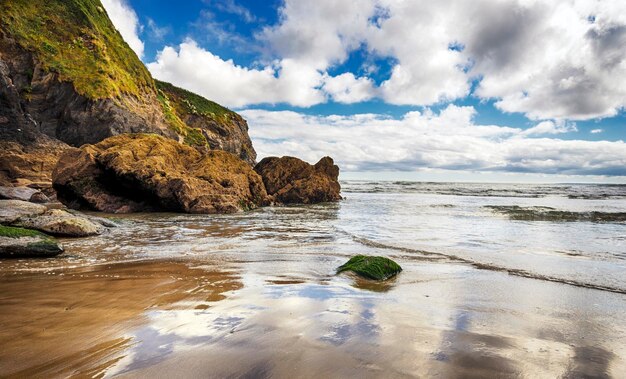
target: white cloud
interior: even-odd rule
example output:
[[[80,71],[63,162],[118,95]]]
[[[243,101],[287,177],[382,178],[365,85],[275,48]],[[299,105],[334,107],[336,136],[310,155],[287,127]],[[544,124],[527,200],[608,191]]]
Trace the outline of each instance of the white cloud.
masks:
[[[553,138],[530,138],[523,129],[490,125],[477,125],[473,120],[475,108],[450,105],[437,113],[427,109],[423,112],[408,112],[400,119],[374,114],[363,114],[348,116],[310,116],[290,111],[279,112],[253,109],[241,111],[242,115],[248,119],[251,136],[260,158],[272,155],[292,155],[313,162],[325,155],[332,155],[344,171],[366,171],[387,170],[414,171],[420,169],[437,169],[494,172],[527,172],[549,174],[588,175],[626,175],[626,146],[624,142],[565,140]],[[543,125],[536,132],[553,133],[560,127]]]
[[[256,16],[251,13],[250,10],[238,3],[233,0],[221,0],[213,1],[205,0],[206,3],[219,10],[223,12],[229,13],[238,16],[243,20],[248,23],[256,21]]]
[[[355,103],[371,99],[375,93],[373,80],[363,77],[357,78],[351,73],[344,73],[334,77],[327,76],[324,81],[323,90],[331,96],[334,101],[342,103]]]
[[[205,92],[214,97],[228,99],[227,105],[246,105],[267,102],[284,102],[292,105],[307,106],[332,100],[346,103],[364,101],[377,96],[388,103],[425,106],[464,98],[469,94],[474,80],[479,80],[474,93],[481,99],[494,99],[498,108],[506,112],[520,112],[534,120],[583,120],[613,116],[626,106],[626,13],[626,2],[589,0],[475,0],[408,1],[398,0],[322,0],[313,2],[306,0],[285,0],[276,24],[264,28],[256,35],[259,50],[265,49],[267,62],[261,69],[238,67],[235,62],[225,65],[196,64],[191,71],[172,73],[182,55],[165,54],[155,63],[159,73],[179,85],[192,82],[208,88]],[[335,72],[356,50],[365,60],[388,59],[393,62],[390,76],[377,87],[371,79],[345,69],[332,78],[327,72]],[[217,87],[209,77],[215,75],[228,76],[237,71],[250,80],[237,76],[235,82],[263,88],[264,96],[249,96],[245,87],[236,101],[231,87]],[[256,71],[271,72],[274,79],[270,80],[266,75],[247,75]],[[297,71],[303,80],[287,74]],[[231,1],[223,4],[231,4],[234,12],[237,4]],[[183,44],[178,49],[188,48]]]
[[[278,65],[270,65],[259,69],[242,67],[237,65],[231,60],[225,60],[198,46],[194,40],[187,40],[179,45],[178,49],[171,47],[166,47],[159,53],[156,61],[147,65],[149,69],[155,78],[173,83],[204,96],[223,105],[237,107],[252,103],[266,103],[289,102],[294,105],[309,106],[324,101],[324,95],[316,88],[322,85],[322,76],[317,70],[312,70],[293,61],[285,59]]]
[[[572,132],[576,132],[578,127],[573,123],[569,123],[562,121],[543,121],[533,127],[524,130],[521,135],[527,136],[536,135],[555,134],[559,134]]]
[[[140,23],[137,15],[131,6],[129,6],[125,0],[102,0],[102,4],[106,10],[109,17],[116,28],[120,33],[126,42],[137,55],[142,59],[144,52],[144,44],[139,36],[142,27]]]
[[[164,37],[171,33],[172,31],[171,27],[167,26],[162,27],[158,25],[157,24],[153,19],[149,18],[147,18],[147,23],[151,38],[156,41],[161,41],[165,38]]]
[[[605,131],[602,129],[594,129],[589,132],[592,134],[597,134],[602,133]]]

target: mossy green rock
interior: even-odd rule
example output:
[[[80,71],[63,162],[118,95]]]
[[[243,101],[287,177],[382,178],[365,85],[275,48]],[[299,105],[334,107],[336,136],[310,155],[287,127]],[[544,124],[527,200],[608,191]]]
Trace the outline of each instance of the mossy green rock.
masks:
[[[353,257],[347,262],[337,269],[337,274],[346,271],[351,271],[365,278],[377,280],[385,280],[390,278],[402,271],[402,267],[389,258],[378,256],[370,256],[358,255]]]
[[[50,257],[55,256],[63,252],[63,248],[51,237],[39,232],[32,230],[14,227],[0,226],[0,259],[9,258],[44,257]]]

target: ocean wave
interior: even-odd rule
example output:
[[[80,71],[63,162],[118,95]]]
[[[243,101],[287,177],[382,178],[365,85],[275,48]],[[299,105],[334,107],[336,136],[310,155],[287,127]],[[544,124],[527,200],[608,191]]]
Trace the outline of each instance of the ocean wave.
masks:
[[[493,183],[456,183],[434,182],[417,182],[397,181],[393,182],[381,181],[342,181],[343,192],[348,193],[414,193],[459,196],[490,197],[539,198],[550,196],[556,196],[574,199],[593,200],[626,199],[626,185],[608,184],[515,184]]]
[[[578,287],[623,294],[626,294],[626,288],[615,287],[585,282],[583,281],[541,274],[522,269],[511,268],[495,265],[491,263],[485,263],[476,261],[455,255],[428,251],[390,245],[354,235],[346,231],[342,231],[347,234],[356,242],[369,247],[395,251],[402,253],[409,253],[409,256],[403,254],[403,258],[418,260],[422,261],[426,260],[431,261],[446,261],[452,263],[461,263],[470,265],[477,269],[506,273],[510,275],[532,279],[553,282]]]
[[[484,207],[501,214],[508,216],[511,220],[528,221],[575,222],[585,221],[592,222],[626,222],[626,212],[601,212],[597,211],[581,212],[566,211],[560,210],[550,207],[541,206],[523,207],[515,205],[510,206],[488,205]]]

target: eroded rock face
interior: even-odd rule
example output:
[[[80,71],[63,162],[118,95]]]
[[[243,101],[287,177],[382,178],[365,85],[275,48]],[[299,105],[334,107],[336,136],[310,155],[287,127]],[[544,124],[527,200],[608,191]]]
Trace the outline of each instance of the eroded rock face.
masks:
[[[185,145],[156,135],[140,134],[127,134],[109,138],[95,145],[88,145],[66,152],[60,159],[53,173],[53,184],[61,201],[73,207],[84,207],[100,211],[121,213],[158,210],[194,213],[229,213],[257,207],[268,203],[268,197],[261,178],[248,164],[232,154],[222,151],[211,151],[204,153]]]
[[[338,180],[339,170],[330,157],[323,157],[316,165],[311,165],[297,158],[285,156],[280,158],[276,157],[269,157],[265,158],[255,166],[255,171],[263,178],[263,182],[269,195],[273,196],[275,201],[286,204],[300,203],[309,204],[341,200],[340,187]]]

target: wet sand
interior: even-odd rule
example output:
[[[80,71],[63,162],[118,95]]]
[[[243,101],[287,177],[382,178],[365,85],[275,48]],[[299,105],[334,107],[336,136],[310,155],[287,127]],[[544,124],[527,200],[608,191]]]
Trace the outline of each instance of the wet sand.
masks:
[[[624,294],[491,270],[442,255],[359,241],[341,230],[356,221],[347,201],[339,205],[299,208],[269,208],[255,212],[223,216],[152,214],[124,216],[119,227],[102,236],[63,241],[67,253],[50,260],[0,260],[0,377],[265,377],[288,378],[352,377],[385,378],[422,377],[461,378],[622,378],[626,370],[626,298]],[[399,262],[405,270],[397,277],[385,283],[370,282],[348,274],[335,275],[336,268],[354,254],[385,255]],[[578,263],[581,257],[558,254],[560,261]],[[618,278],[619,262],[614,264],[613,276]],[[604,275],[600,270],[586,275]]]
[[[430,377],[460,378],[503,377],[620,377],[626,370],[626,323],[623,317],[626,301],[624,295],[511,276],[450,263],[409,263],[399,277],[386,284],[373,283],[349,275],[306,277],[295,274],[272,276],[263,273],[277,262],[213,262],[209,259],[163,260],[153,260],[31,272],[11,271],[12,262],[3,262],[0,280],[0,316],[3,320],[0,332],[0,374],[10,377],[103,376],[140,377]],[[335,261],[318,262],[317,271],[331,273]]]

